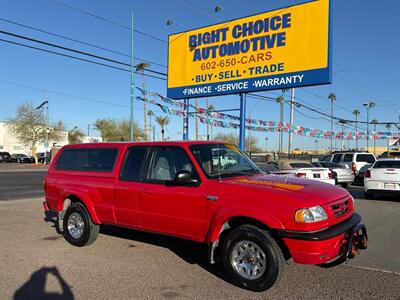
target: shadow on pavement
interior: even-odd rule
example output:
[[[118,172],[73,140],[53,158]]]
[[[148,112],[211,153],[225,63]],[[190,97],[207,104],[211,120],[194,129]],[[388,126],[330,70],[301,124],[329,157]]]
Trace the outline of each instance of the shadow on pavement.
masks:
[[[71,290],[65,280],[61,276],[56,266],[51,268],[42,268],[32,274],[29,280],[15,292],[13,300],[38,299],[72,300],[73,300],[74,296]],[[62,289],[62,293],[48,292],[45,291],[47,275],[49,274],[53,275],[58,281]]]
[[[207,245],[174,237],[158,234],[139,231],[107,225],[108,226],[102,226],[100,233],[133,241],[141,242],[157,246],[163,247],[171,251],[186,262],[190,264],[196,264],[198,265],[212,274],[228,282],[230,282],[219,263],[215,264],[210,264],[208,261],[208,247]],[[135,247],[133,244],[129,247]]]

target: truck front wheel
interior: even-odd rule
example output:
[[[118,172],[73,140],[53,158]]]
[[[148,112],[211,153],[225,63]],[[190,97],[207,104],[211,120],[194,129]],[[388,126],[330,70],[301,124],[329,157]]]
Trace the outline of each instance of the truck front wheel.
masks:
[[[96,239],[98,235],[100,226],[92,222],[91,218],[86,209],[81,203],[72,203],[67,209],[64,216],[63,222],[64,236],[67,241],[71,244],[78,247],[87,246],[93,243]]]
[[[231,231],[224,240],[223,245],[223,264],[230,278],[234,283],[243,288],[254,291],[263,291],[269,288],[280,279],[283,272],[285,260],[283,255],[278,245],[268,232],[262,230],[256,227],[248,225],[243,225]]]

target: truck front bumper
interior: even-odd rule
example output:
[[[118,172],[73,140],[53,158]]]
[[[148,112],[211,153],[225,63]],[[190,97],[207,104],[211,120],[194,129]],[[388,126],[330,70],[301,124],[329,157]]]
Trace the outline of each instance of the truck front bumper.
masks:
[[[305,232],[281,230],[277,231],[278,235],[282,238],[287,246],[292,257],[296,263],[320,265],[327,267],[335,266],[355,256],[359,250],[367,248],[368,240],[367,231],[365,225],[360,224],[361,218],[359,214],[354,213],[350,218],[340,223],[318,232]]]

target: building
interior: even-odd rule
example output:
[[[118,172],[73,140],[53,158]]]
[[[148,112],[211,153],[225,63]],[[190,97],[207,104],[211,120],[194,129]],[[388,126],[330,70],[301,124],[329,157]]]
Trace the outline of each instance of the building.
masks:
[[[9,129],[7,123],[0,122],[0,151],[5,151],[11,153],[9,154],[19,153],[28,155],[32,155],[32,152],[29,146],[28,147],[22,144]],[[62,132],[62,137],[58,142],[50,140],[49,143],[49,147],[60,147],[68,144],[68,132]],[[45,152],[45,147],[44,143],[38,143],[36,146],[36,153]]]

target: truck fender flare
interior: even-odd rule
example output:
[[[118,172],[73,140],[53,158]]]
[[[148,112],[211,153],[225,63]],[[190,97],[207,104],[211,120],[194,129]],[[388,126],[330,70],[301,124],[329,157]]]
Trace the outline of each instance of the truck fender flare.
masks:
[[[232,218],[237,217],[244,217],[256,220],[262,223],[269,228],[274,229],[284,229],[284,227],[281,223],[278,218],[272,215],[268,216],[258,213],[254,211],[248,211],[241,209],[229,209],[231,210],[226,210],[219,213],[214,217],[208,232],[206,240],[209,244],[219,240],[220,233],[226,228],[227,221]]]
[[[62,193],[58,202],[58,212],[62,212],[62,216],[64,214],[65,210],[69,205],[69,203],[65,208],[64,205],[65,200],[70,199],[71,196],[75,198],[79,198],[79,199],[86,208],[94,224],[101,224],[100,220],[99,220],[97,215],[92,204],[92,202],[85,194],[78,192],[80,191],[72,190],[68,190],[70,191],[65,191]]]

